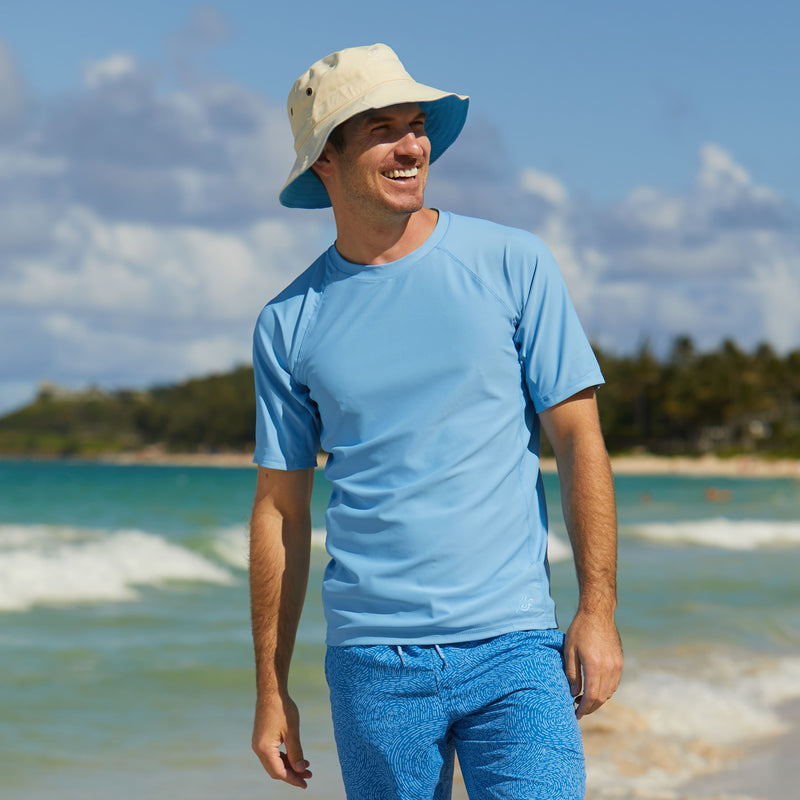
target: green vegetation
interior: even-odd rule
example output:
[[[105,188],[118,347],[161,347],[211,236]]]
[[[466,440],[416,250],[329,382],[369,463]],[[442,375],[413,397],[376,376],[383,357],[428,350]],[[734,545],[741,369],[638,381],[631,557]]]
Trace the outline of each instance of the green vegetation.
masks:
[[[175,386],[154,388],[148,391],[125,390],[107,394],[95,389],[85,392],[73,393],[45,385],[31,405],[0,419],[0,454],[21,455],[91,457],[136,450],[156,445],[176,453],[245,451],[252,448],[255,411],[252,367],[240,367],[230,373],[192,380]]]
[[[781,358],[766,344],[748,354],[728,340],[713,352],[698,353],[688,337],[677,338],[668,357],[659,361],[645,344],[636,354],[622,357],[597,351],[607,383],[598,394],[601,417],[609,449],[613,453],[640,451],[671,455],[756,453],[778,457],[800,457],[800,349]],[[103,392],[96,389],[74,394],[45,385],[32,405],[0,419],[0,454],[93,457],[158,446],[168,452],[183,453],[246,452],[252,450],[255,407],[251,367],[240,367],[229,373],[143,391]]]
[[[757,453],[779,457],[800,457],[800,349],[780,358],[767,344],[760,345],[751,353],[746,353],[728,339],[714,352],[698,353],[688,336],[674,340],[671,352],[665,360],[658,361],[646,344],[635,355],[621,358],[597,352],[607,383],[598,393],[600,416],[611,453],[629,452],[641,449],[655,454],[686,455],[713,453],[724,456],[742,453]]]

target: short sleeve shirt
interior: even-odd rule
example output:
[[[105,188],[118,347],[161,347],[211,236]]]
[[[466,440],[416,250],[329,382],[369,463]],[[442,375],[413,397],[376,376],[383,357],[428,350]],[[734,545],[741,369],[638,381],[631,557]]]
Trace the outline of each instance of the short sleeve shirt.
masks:
[[[515,630],[550,628],[556,625],[547,561],[547,516],[539,466],[539,412],[604,381],[554,260],[543,242],[528,232],[442,212],[434,231],[421,247],[400,260],[376,266],[347,263],[333,246],[261,312],[254,336],[254,361],[257,401],[256,464],[289,470],[313,467],[320,447],[329,453],[326,474],[333,488],[326,516],[326,546],[330,557],[322,588],[330,645],[448,643],[480,639]]]

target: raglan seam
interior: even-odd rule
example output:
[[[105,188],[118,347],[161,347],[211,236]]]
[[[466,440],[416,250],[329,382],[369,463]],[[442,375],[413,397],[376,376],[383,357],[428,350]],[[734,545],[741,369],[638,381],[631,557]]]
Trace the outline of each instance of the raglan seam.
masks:
[[[329,282],[327,278],[329,270],[329,266],[326,259],[325,269],[323,273],[322,286],[314,302],[314,307],[310,310],[297,351],[292,371],[293,376],[303,385],[307,387],[307,382],[301,379],[299,373],[302,369],[305,348],[311,330],[319,316],[319,312],[328,294]],[[311,287],[307,290],[311,292]]]
[[[450,250],[446,247],[438,244],[437,248],[461,268],[478,284],[494,298],[511,317],[516,322],[520,319],[520,314],[512,309],[487,282]]]

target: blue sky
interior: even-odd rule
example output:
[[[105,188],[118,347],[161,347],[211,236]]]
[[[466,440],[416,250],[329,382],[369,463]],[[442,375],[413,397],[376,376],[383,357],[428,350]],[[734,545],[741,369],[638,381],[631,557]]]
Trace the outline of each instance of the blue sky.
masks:
[[[184,0],[122,2],[28,0],[0,13],[0,336],[0,412],[31,399],[42,379],[70,386],[144,386],[224,369],[248,361],[250,329],[263,302],[309,262],[333,235],[328,213],[282,211],[274,198],[291,164],[292,149],[284,105],[289,86],[311,62],[340,47],[383,41],[392,46],[418,80],[472,96],[470,118],[463,136],[433,170],[428,198],[432,204],[531,229],[554,249],[589,335],[603,346],[622,353],[648,339],[663,351],[675,335],[688,333],[704,348],[729,336],[748,348],[765,339],[781,352],[800,347],[800,105],[796,100],[800,61],[795,41],[800,11],[787,2],[523,2],[403,4],[306,2],[301,6],[249,0],[202,5]]]

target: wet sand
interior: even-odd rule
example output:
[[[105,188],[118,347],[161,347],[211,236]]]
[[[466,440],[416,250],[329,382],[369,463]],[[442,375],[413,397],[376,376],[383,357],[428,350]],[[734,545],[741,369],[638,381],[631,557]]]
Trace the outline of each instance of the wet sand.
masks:
[[[800,751],[800,701],[794,701],[784,711],[784,716],[791,729],[783,735],[763,740],[742,753],[742,757],[721,771],[692,781],[686,787],[686,800],[714,800],[726,798],[761,800],[784,800],[798,796],[797,762]]]

